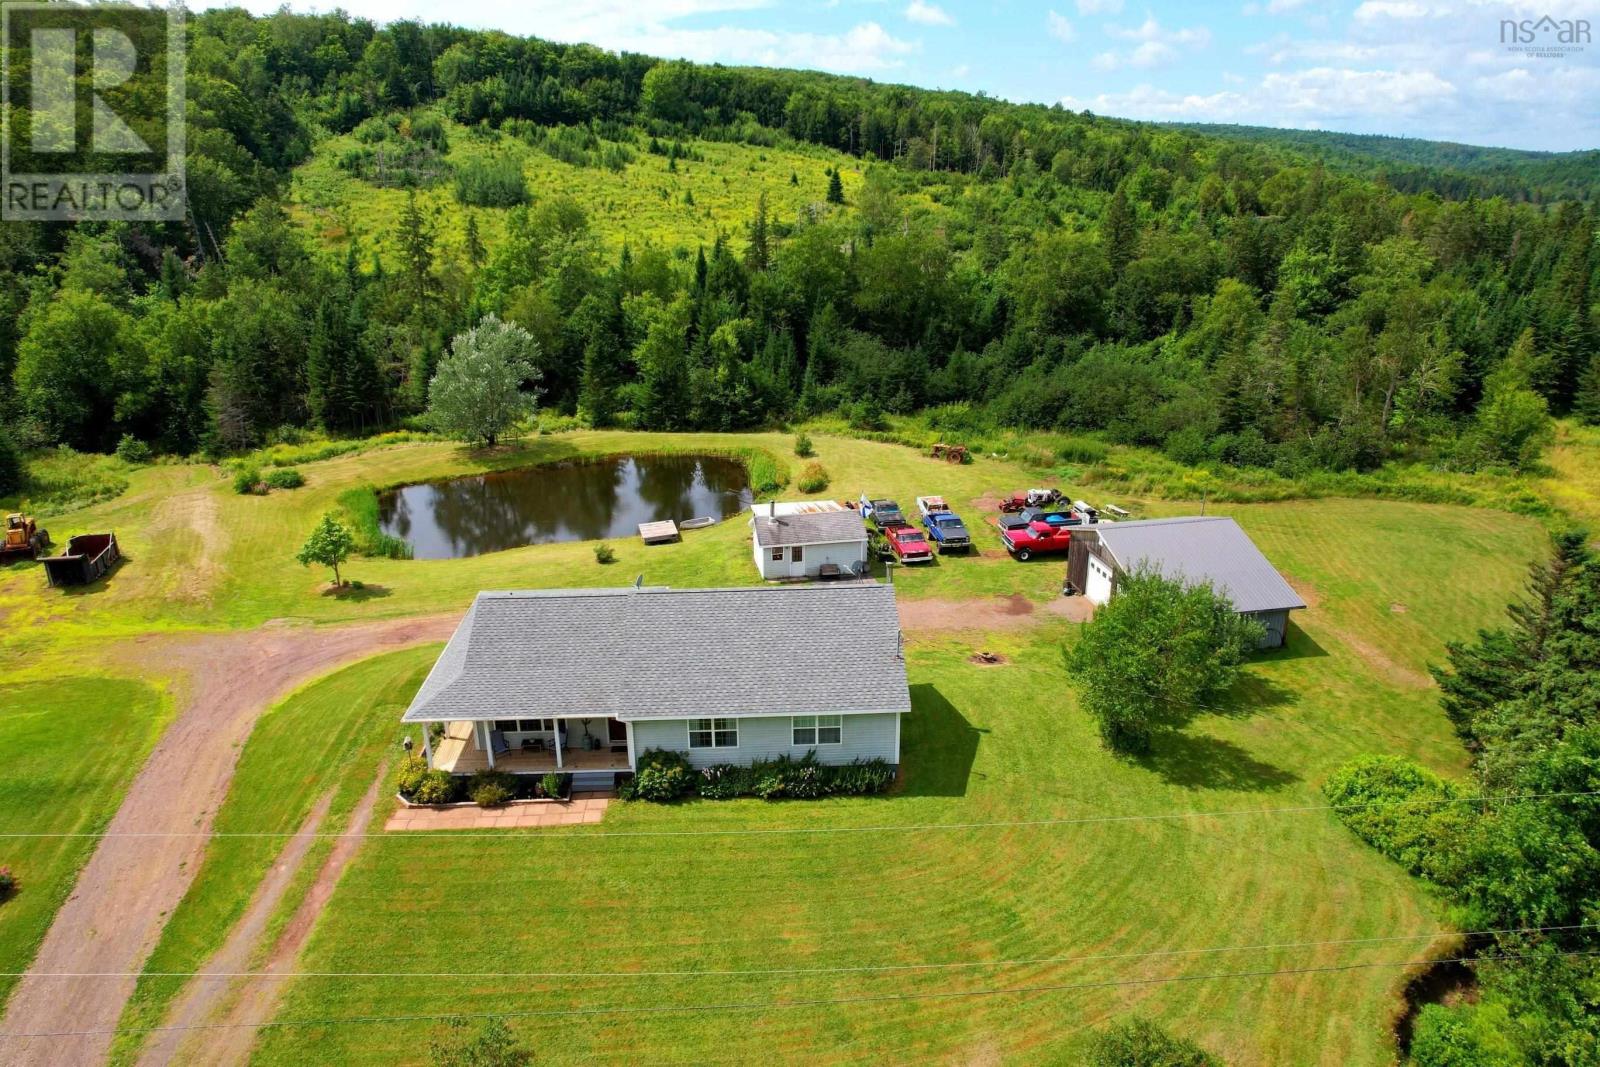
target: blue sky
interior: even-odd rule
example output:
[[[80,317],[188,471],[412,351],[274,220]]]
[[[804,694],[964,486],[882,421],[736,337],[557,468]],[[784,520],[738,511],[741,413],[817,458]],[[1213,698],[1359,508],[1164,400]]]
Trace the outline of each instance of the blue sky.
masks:
[[[812,68],[918,85],[984,92],[1011,100],[1048,102],[1130,118],[1225,122],[1401,135],[1545,150],[1600,148],[1600,0],[1362,0],[1332,4],[1315,0],[1235,0],[1222,4],[1141,3],[1136,0],[1053,0],[1047,3],[962,4],[949,0],[820,0],[803,4],[773,0],[345,0],[344,9],[377,20],[412,17],[696,60]],[[1501,20],[1545,17],[1588,21],[1590,41],[1555,57],[1515,50],[1502,41]],[[280,0],[246,0],[255,11],[270,11]],[[1535,37],[1535,45],[1556,42],[1548,27]],[[333,6],[293,0],[301,11]]]

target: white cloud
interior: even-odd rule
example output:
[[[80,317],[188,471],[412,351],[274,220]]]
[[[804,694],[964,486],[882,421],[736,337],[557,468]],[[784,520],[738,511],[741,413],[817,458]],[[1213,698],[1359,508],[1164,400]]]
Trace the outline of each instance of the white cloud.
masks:
[[[1354,18],[1359,21],[1369,22],[1381,19],[1418,19],[1428,14],[1428,7],[1413,0],[1364,0],[1354,12]]]
[[[1071,22],[1054,10],[1049,10],[1046,16],[1046,28],[1050,36],[1063,43],[1071,43],[1076,37],[1076,31]]]
[[[1147,69],[1168,64],[1179,58],[1181,50],[1207,47],[1211,39],[1210,30],[1204,27],[1168,29],[1163,26],[1151,15],[1141,25],[1130,27],[1108,26],[1107,33],[1113,37],[1138,43],[1124,51],[1109,51],[1100,53],[1091,62],[1100,70],[1112,70],[1124,67]]]
[[[1123,8],[1123,0],[1075,0],[1078,13],[1082,15],[1111,15],[1120,13]]]
[[[964,80],[970,75],[971,71],[970,65],[966,64],[960,64],[950,70],[950,75],[955,78],[960,80]]]
[[[951,26],[955,25],[955,19],[939,6],[920,0],[911,0],[904,12],[906,18],[913,22],[925,25],[938,26]]]
[[[1124,93],[1102,94],[1087,99],[1063,98],[1063,106],[1142,119],[1264,123],[1295,126],[1310,125],[1336,118],[1408,115],[1436,103],[1455,98],[1457,86],[1430,72],[1314,68],[1290,73],[1271,72],[1250,89],[1202,94],[1179,94],[1144,84]]]

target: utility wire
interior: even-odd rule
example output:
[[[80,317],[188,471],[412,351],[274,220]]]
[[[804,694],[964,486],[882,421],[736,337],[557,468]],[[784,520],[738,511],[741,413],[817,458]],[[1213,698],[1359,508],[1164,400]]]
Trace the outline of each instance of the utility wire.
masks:
[[[273,1020],[258,1022],[182,1024],[0,1034],[0,1040],[49,1039],[178,1031],[353,1026],[467,1020],[590,1017],[609,1015],[654,1015],[689,1012],[763,1012],[808,1008],[938,1000],[952,1000],[1076,991],[1120,987],[1145,987],[1176,983],[1351,972],[1363,970],[1510,961],[1531,958],[1530,952],[1483,957],[1464,956],[1442,959],[1415,959],[1207,973],[1149,978],[1114,979],[968,990],[956,990],[775,1001],[753,1000],[677,1005],[608,1005],[571,1009],[537,1009],[497,1012],[464,1013],[460,1012]],[[1600,956],[1600,951],[1562,951],[1554,955],[1571,958]]]
[[[1466,938],[1600,930],[1600,924],[1573,924],[1569,925],[1490,929],[1466,931],[1438,930],[1416,934],[1308,941],[991,960],[965,960],[923,963],[746,969],[695,969],[636,971],[359,971],[102,971],[68,972],[0,971],[0,977],[20,977],[72,979],[91,978],[257,978],[275,980],[302,978],[329,979],[553,979],[566,980],[601,979],[746,977],[802,977],[810,975],[893,973],[1053,965],[1074,963],[1121,961],[1165,957],[1371,945],[1455,937]]]
[[[1375,801],[1366,803],[1302,805],[1267,808],[1070,817],[1026,820],[1008,820],[838,826],[742,828],[687,830],[636,830],[510,834],[503,830],[483,831],[454,830],[331,832],[303,833],[296,830],[264,831],[86,831],[52,832],[0,831],[0,839],[122,838],[141,839],[189,838],[283,838],[303,836],[318,839],[423,840],[433,838],[465,839],[480,838],[509,841],[587,840],[609,838],[746,837],[971,830],[984,830],[1262,816],[1324,812],[1357,811],[1387,803]],[[1600,790],[1515,794],[1480,795],[1401,802],[1414,807],[1462,804],[1486,804],[1600,796]]]

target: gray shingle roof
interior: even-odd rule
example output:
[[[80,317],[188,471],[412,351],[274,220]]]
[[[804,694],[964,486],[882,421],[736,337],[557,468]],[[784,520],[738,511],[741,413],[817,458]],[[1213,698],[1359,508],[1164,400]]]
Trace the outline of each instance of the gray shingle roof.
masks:
[[[630,719],[909,711],[910,705],[893,587],[873,582],[773,588],[685,589],[602,589],[480,593],[406,712],[405,722],[519,717],[608,716]]]
[[[855,542],[865,541],[868,535],[860,514],[852,509],[834,512],[806,513],[774,517],[757,515],[753,521],[756,543],[763,547]]]
[[[1131,572],[1146,563],[1167,577],[1210,582],[1218,591],[1227,594],[1238,611],[1249,613],[1307,606],[1231,517],[1204,516],[1120,522],[1092,527],[1122,570]]]

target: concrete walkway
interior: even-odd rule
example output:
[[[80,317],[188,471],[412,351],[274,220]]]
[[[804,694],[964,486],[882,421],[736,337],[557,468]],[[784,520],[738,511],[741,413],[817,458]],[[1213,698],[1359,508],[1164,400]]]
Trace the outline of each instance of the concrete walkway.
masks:
[[[499,808],[485,809],[474,806],[440,808],[400,807],[385,824],[385,831],[491,829],[562,827],[599,823],[614,794],[607,792],[588,792],[578,791],[566,802],[510,804]]]

